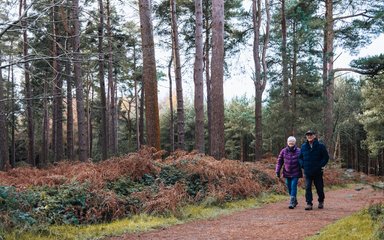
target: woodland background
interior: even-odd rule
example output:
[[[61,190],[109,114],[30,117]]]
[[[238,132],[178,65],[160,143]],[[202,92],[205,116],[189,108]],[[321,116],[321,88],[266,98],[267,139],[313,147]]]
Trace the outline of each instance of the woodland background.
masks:
[[[304,132],[310,128],[316,130],[321,141],[325,143],[333,159],[346,167],[377,175],[384,175],[384,101],[382,92],[384,88],[384,53],[352,61],[346,68],[333,68],[339,54],[335,49],[356,53],[384,31],[384,3],[380,1],[341,0],[337,1],[257,0],[245,2],[237,0],[221,1],[125,1],[109,0],[87,1],[69,0],[61,1],[5,0],[0,3],[0,164],[0,169],[5,170],[24,165],[43,167],[65,160],[99,161],[137,151],[146,145],[172,152],[176,149],[190,151],[194,149],[219,159],[224,157],[244,161],[259,161],[266,152],[275,155],[285,144],[286,136],[293,135],[302,143]],[[223,95],[223,80],[232,78],[232,71],[250,71],[249,81],[254,82],[254,96],[225,99]],[[252,53],[252,67],[239,66],[230,61],[244,51]],[[158,102],[158,85],[169,80],[169,101]],[[194,84],[194,98],[190,99],[183,96],[184,83]],[[155,50],[169,60],[166,64],[156,61]]]

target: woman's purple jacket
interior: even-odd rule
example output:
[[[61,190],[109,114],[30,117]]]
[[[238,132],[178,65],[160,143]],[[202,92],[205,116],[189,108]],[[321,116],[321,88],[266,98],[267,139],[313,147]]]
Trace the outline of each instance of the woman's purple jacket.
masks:
[[[295,145],[292,149],[288,146],[282,149],[278,157],[275,171],[276,173],[280,173],[282,167],[284,166],[283,171],[283,177],[296,177],[300,178],[304,175],[302,175],[302,171],[300,167],[298,157],[299,159],[300,152],[300,148],[299,148]]]

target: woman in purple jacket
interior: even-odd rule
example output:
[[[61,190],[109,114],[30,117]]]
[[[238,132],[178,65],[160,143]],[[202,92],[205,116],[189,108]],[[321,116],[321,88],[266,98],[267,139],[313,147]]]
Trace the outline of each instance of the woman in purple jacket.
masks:
[[[280,172],[283,167],[283,175],[286,179],[286,183],[290,197],[289,209],[295,208],[298,203],[297,200],[297,191],[298,179],[302,177],[302,171],[300,167],[299,162],[300,148],[297,147],[295,137],[291,136],[287,138],[287,146],[281,150],[277,160],[276,169],[276,176],[280,179]]]

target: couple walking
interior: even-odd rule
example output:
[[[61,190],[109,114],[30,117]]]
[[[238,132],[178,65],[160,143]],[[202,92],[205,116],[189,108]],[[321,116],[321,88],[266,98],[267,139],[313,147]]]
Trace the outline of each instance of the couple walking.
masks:
[[[282,169],[283,175],[286,179],[286,183],[290,197],[289,209],[295,208],[298,203],[297,200],[297,186],[299,178],[303,177],[302,170],[304,168],[305,182],[305,196],[307,205],[306,205],[305,210],[313,210],[312,184],[314,184],[318,195],[318,208],[322,209],[324,206],[324,197],[323,169],[329,160],[329,156],[325,146],[321,143],[317,139],[314,131],[310,130],[306,132],[306,142],[302,144],[301,149],[297,146],[295,137],[291,136],[287,138],[287,146],[281,150],[277,160],[276,169],[276,175],[279,179],[281,170]]]

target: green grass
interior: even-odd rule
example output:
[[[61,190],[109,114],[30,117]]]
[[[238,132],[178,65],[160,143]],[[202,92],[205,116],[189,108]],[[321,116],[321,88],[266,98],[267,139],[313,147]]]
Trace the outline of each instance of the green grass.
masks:
[[[34,239],[39,240],[47,240],[54,239],[67,240],[96,239],[108,236],[117,236],[128,233],[142,232],[187,222],[192,220],[201,219],[210,219],[242,210],[260,207],[265,204],[277,202],[289,198],[285,195],[267,194],[263,194],[258,197],[226,203],[220,206],[215,205],[213,199],[210,201],[209,199],[200,205],[189,205],[180,209],[179,214],[168,216],[151,216],[143,214],[105,224],[99,224],[84,226],[74,226],[70,225],[58,226],[49,226],[35,232],[18,230],[4,236],[5,239],[26,240]]]
[[[369,214],[366,210],[364,210],[342,219],[338,221],[333,224],[327,226],[317,235],[305,239],[308,240],[346,240],[344,239],[353,240],[367,240],[374,239],[374,232],[375,225],[371,218]]]

